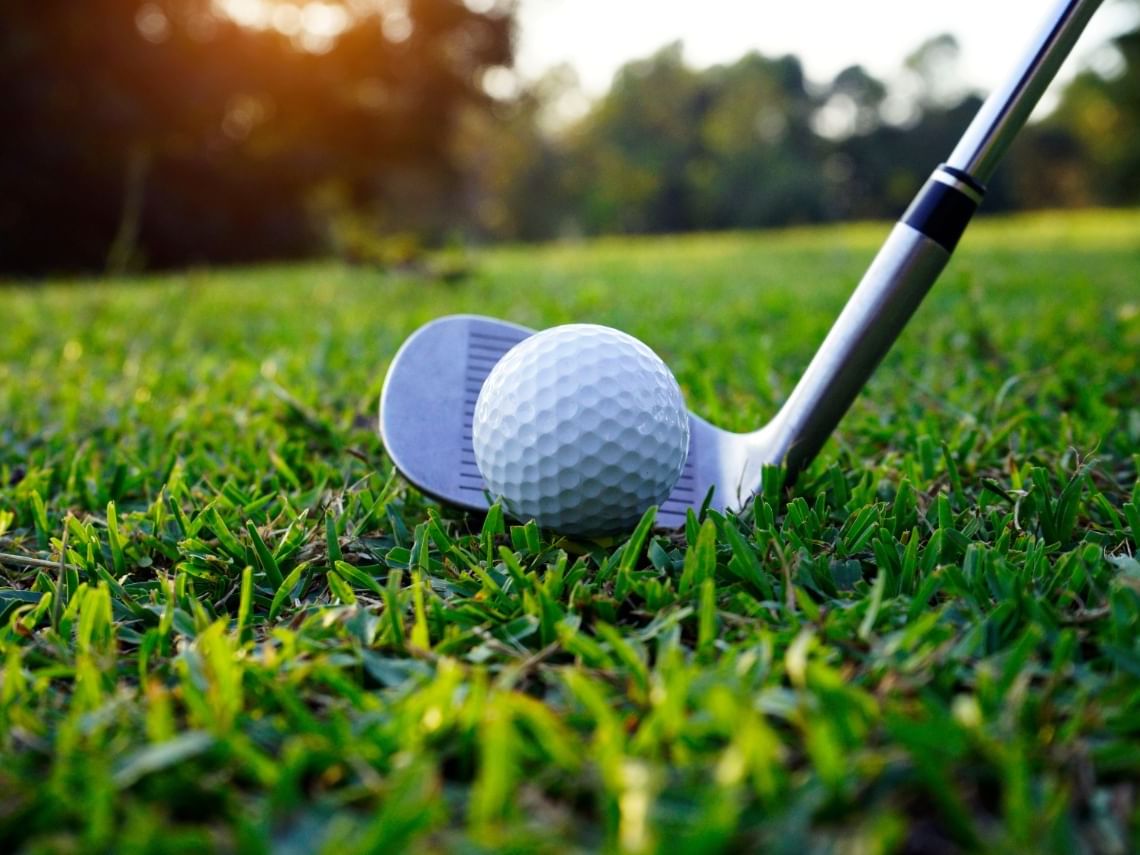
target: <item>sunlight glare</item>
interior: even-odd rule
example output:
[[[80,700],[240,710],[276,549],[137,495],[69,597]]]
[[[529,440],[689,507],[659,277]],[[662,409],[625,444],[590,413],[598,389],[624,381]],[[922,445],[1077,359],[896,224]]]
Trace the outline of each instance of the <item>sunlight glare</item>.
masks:
[[[343,6],[322,2],[310,2],[303,7],[302,14],[302,27],[305,32],[317,36],[328,38],[334,38],[346,30],[350,24],[349,15]]]
[[[274,8],[271,19],[273,28],[282,34],[290,37],[297,36],[302,32],[303,18],[300,7],[291,3],[283,3]]]
[[[241,26],[257,29],[266,29],[270,27],[273,11],[273,5],[265,0],[218,0],[216,6],[222,13]]]
[[[262,30],[272,29],[294,40],[304,50],[315,53],[323,53],[330,49],[336,39],[352,25],[354,18],[375,11],[378,5],[376,0],[354,0],[350,9],[340,4],[315,0],[306,3],[278,2],[271,0],[215,0],[215,8],[221,13],[243,27]]]

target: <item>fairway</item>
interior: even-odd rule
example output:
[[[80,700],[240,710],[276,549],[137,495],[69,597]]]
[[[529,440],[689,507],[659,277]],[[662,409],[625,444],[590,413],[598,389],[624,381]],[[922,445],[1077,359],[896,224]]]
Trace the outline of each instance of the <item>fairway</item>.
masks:
[[[759,500],[741,517],[691,516],[685,531],[573,542],[491,515],[469,518],[426,501],[393,473],[375,429],[386,365],[409,332],[438,315],[475,311],[536,328],[577,321],[613,325],[647,342],[674,371],[690,409],[726,430],[755,430],[785,399],[885,235],[887,224],[495,248],[471,253],[469,277],[449,282],[330,264],[193,271],[104,283],[0,284],[0,837],[18,851],[372,852],[419,851],[1128,852],[1140,840],[1140,211],[1021,216],[980,221],[818,459],[787,492],[772,469]]]

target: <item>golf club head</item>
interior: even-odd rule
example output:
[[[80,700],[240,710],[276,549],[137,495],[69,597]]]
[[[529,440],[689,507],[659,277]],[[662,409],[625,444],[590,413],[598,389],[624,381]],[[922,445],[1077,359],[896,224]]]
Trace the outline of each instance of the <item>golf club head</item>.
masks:
[[[396,355],[385,379],[380,406],[380,431],[386,450],[399,472],[420,491],[440,501],[476,512],[489,508],[487,488],[477,466],[472,445],[472,420],[477,399],[485,378],[506,352],[534,332],[526,327],[482,316],[458,315],[433,320],[409,336]],[[690,413],[690,448],[682,475],[656,517],[658,528],[682,528],[688,509],[699,509],[710,489],[714,489],[710,506],[720,510],[740,507],[754,491],[742,482],[746,459],[755,444],[749,435],[727,433]]]

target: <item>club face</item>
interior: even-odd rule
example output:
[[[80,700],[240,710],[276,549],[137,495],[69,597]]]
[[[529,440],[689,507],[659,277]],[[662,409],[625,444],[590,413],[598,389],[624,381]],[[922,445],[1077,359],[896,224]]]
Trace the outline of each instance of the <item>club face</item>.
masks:
[[[420,328],[403,344],[388,370],[381,398],[379,429],[388,454],[399,471],[422,492],[444,502],[474,511],[488,509],[487,489],[477,467],[472,446],[472,420],[477,397],[487,375],[510,348],[534,332],[525,327],[481,316],[462,315],[440,318]],[[698,510],[710,488],[715,488],[711,507],[739,506],[731,498],[734,487],[725,476],[738,469],[747,442],[745,436],[726,432],[691,414],[690,448],[684,471],[676,487],[658,512],[657,523],[659,528],[681,528],[689,507]]]

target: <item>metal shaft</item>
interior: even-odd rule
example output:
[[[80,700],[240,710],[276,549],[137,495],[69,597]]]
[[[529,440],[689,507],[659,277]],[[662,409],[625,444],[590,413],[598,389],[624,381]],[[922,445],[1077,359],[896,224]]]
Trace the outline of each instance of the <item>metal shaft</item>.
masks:
[[[1093,15],[1103,0],[1062,0],[1047,23],[1037,35],[1019,64],[1004,84],[992,92],[947,161],[947,165],[965,172],[983,184],[990,179],[998,163],[1030,115]]]
[[[783,461],[792,478],[820,449],[943,270],[983,196],[984,184],[1021,128],[1102,0],[1063,0],[1005,83],[988,98],[946,164],[937,169],[886,241],[789,398],[763,438],[763,456],[774,462]]]

